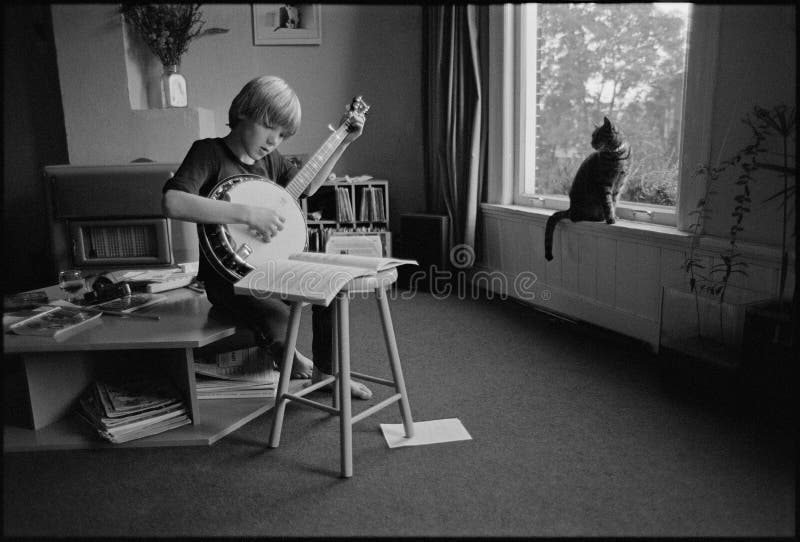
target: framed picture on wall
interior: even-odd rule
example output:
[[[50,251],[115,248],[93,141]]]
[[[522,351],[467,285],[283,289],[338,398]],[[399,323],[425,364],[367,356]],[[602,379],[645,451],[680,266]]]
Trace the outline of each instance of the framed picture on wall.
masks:
[[[254,45],[321,45],[321,11],[320,4],[252,4],[252,12]]]

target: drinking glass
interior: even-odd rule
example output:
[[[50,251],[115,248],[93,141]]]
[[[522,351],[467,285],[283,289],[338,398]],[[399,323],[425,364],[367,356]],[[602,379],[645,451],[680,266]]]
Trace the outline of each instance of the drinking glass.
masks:
[[[85,280],[81,270],[73,269],[59,271],[59,286],[65,293],[64,299],[69,302],[73,302],[80,300],[80,296],[76,295],[85,288]]]

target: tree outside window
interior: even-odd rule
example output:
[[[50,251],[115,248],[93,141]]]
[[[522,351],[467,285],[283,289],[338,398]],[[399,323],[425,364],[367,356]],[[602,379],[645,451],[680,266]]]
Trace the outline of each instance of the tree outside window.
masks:
[[[527,47],[536,47],[535,51],[526,51],[529,61],[527,77],[528,104],[535,104],[535,120],[529,118],[529,125],[535,122],[535,138],[527,138],[526,145],[535,155],[534,174],[525,179],[524,192],[545,195],[567,194],[580,163],[591,152],[590,137],[593,126],[607,116],[622,130],[633,150],[627,169],[627,186],[619,199],[626,201],[676,206],[679,177],[680,135],[686,60],[686,44],[689,4],[571,4],[525,4]]]

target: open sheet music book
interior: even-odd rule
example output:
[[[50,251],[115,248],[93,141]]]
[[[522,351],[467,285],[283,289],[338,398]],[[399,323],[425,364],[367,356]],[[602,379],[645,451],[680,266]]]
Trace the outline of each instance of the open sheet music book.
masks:
[[[305,252],[292,255],[285,259],[271,260],[257,267],[234,285],[234,291],[238,294],[256,296],[276,296],[291,301],[303,301],[327,306],[344,286],[353,279],[364,276],[372,276],[405,264],[417,265],[416,261],[412,260],[311,252]]]

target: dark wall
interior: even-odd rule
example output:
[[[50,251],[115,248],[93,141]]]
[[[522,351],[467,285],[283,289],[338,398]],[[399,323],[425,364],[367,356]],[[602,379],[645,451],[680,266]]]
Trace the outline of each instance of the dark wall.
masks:
[[[12,4],[3,6],[3,170],[3,293],[42,287],[56,282],[56,273],[51,255],[45,196],[41,173],[44,165],[68,163],[66,138],[50,10],[48,4]]]

